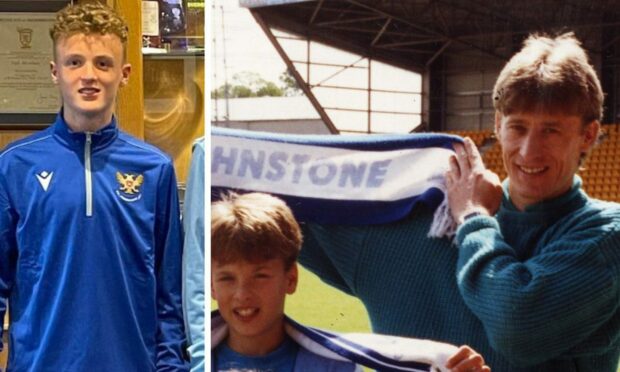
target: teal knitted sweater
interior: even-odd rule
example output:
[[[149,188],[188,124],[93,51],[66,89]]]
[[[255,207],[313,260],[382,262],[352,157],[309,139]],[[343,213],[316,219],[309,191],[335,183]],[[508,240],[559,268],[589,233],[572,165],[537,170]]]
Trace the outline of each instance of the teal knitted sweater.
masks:
[[[304,225],[305,240],[299,261],[328,283],[361,299],[367,309],[374,332],[437,340],[459,345],[468,344],[482,354],[493,371],[616,371],[620,348],[620,205],[590,199],[580,190],[581,182],[576,178],[573,189],[558,198],[530,207],[524,212],[517,211],[506,196],[496,217],[477,217],[467,220],[457,231],[456,246],[446,239],[426,239],[433,212],[419,204],[408,219],[385,225],[366,226]]]

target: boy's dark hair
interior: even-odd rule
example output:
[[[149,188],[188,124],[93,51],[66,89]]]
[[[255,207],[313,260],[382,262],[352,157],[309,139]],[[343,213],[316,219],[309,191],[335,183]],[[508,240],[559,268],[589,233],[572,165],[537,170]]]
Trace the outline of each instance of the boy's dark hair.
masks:
[[[495,85],[493,93],[494,108],[504,116],[515,112],[530,112],[535,111],[560,112],[581,117],[584,124],[597,120],[601,120],[602,116],[604,97],[599,80],[593,68],[589,63],[587,54],[573,33],[566,33],[554,38],[540,35],[532,35],[526,39],[520,52],[513,56],[500,73]]]
[[[296,262],[302,242],[302,237],[300,228],[288,206],[280,199],[267,194],[259,193],[238,194],[232,193],[211,204],[211,259],[224,264],[240,260],[254,262],[281,257],[287,270]]]

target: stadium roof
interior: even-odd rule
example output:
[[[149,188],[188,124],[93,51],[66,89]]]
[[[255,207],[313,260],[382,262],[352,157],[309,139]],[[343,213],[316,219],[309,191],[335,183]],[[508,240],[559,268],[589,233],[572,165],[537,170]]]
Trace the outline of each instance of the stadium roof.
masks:
[[[620,9],[617,0],[548,0],[526,1],[504,0],[487,1],[481,0],[240,0],[240,5],[249,8],[260,16],[269,27],[300,35],[325,44],[418,72],[423,72],[441,55],[459,56],[465,53],[474,53],[477,57],[505,61],[519,48],[525,36],[532,32],[542,32],[554,34],[573,30],[592,54],[614,58],[613,64],[620,62],[619,53],[608,53],[607,49],[614,47],[620,48]]]

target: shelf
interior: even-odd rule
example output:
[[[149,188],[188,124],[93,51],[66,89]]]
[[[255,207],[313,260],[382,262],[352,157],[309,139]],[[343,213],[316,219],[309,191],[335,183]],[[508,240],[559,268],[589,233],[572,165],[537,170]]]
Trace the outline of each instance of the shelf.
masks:
[[[182,50],[174,51],[166,51],[162,49],[157,51],[153,50],[145,50],[143,47],[143,57],[149,59],[168,59],[191,58],[204,58],[204,50],[198,50],[180,51]]]

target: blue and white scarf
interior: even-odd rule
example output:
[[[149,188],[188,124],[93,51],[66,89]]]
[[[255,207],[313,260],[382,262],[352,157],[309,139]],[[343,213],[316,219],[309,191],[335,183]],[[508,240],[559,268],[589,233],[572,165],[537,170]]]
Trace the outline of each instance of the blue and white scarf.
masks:
[[[424,203],[435,210],[435,219],[428,234],[432,237],[450,236],[454,233],[455,225],[450,215],[445,196],[444,174],[449,168],[449,158],[453,153],[452,144],[463,141],[460,137],[442,134],[374,135],[368,136],[290,135],[227,129],[213,127],[211,139],[211,171],[212,199],[217,199],[225,190],[267,192],[278,196],[285,200],[299,220],[319,223],[358,224],[378,224],[398,220],[408,215],[416,203]]]
[[[454,345],[428,340],[401,337],[366,333],[339,333],[306,326],[296,322],[289,317],[285,317],[285,331],[295,342],[308,351],[326,358],[341,361],[346,361],[384,372],[412,372],[449,371],[445,366],[447,360],[457,352],[458,348]],[[211,314],[211,350],[215,349],[220,343],[224,341],[228,333],[228,326],[217,310]]]

